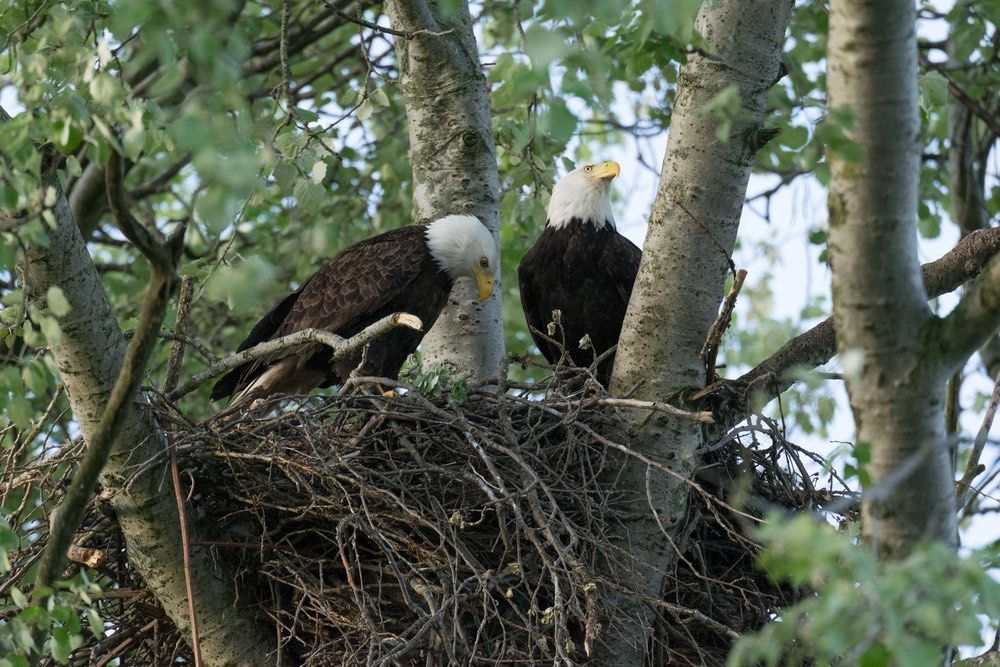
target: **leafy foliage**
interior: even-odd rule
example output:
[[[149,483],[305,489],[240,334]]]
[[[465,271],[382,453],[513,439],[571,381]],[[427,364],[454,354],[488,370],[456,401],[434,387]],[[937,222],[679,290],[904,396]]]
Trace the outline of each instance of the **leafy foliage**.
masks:
[[[331,14],[322,2],[292,0],[284,59],[280,0],[18,0],[0,4],[0,100],[15,117],[0,128],[0,266],[0,469],[10,472],[52,455],[78,435],[49,350],[62,340],[56,317],[66,315],[70,304],[56,287],[39,303],[26,303],[17,265],[26,248],[44,244],[61,193],[66,194],[123,329],[132,328],[148,270],[108,217],[99,175],[113,147],[128,158],[127,188],[135,216],[161,236],[189,224],[180,271],[197,279],[193,336],[217,353],[233,349],[247,329],[282,293],[300,284],[317,266],[349,243],[410,221],[412,187],[403,105],[391,35]],[[577,161],[630,152],[659,155],[677,95],[680,67],[703,43],[693,27],[699,0],[509,1],[472,2],[481,55],[489,81],[501,187],[502,282],[508,351],[532,351],[519,303],[515,267],[544,224],[548,194],[555,179]],[[763,534],[775,555],[766,563],[774,576],[815,587],[818,593],[740,649],[739,659],[808,654],[831,660],[842,654],[872,665],[919,658],[931,642],[978,644],[970,613],[996,609],[996,593],[981,572],[997,565],[976,555],[957,562],[932,549],[896,566],[876,565],[863,549],[812,524],[795,522]],[[749,197],[747,213],[772,222],[770,234],[741,239],[737,262],[757,261],[724,346],[727,377],[751,367],[830,309],[820,296],[792,315],[784,308],[771,266],[801,252],[807,265],[825,271],[827,238],[822,217],[810,219],[805,252],[793,248],[778,233],[771,207],[801,182],[820,190],[828,180],[827,150],[857,152],[841,131],[850,118],[827,112],[825,63],[828,17],[824,3],[804,2],[795,8],[783,59],[788,74],[768,93],[769,125],[779,132],[757,155],[756,174],[774,187]],[[981,117],[957,106],[950,88],[957,87],[989,113],[999,86],[996,0],[963,0],[942,11],[929,2],[920,5],[922,156],[919,230],[927,240],[953,232],[955,167],[949,159],[957,113],[980,170],[983,224],[994,224],[1000,215],[1000,180],[984,173],[997,139]],[[80,632],[94,584],[82,578],[61,588],[57,602],[47,609],[3,601],[0,648],[22,655],[31,648],[17,637],[33,623],[52,628],[52,656],[61,659]],[[792,429],[828,439],[842,414],[828,379],[809,373],[770,408]],[[32,541],[33,531],[52,509],[52,501],[29,484],[0,491],[0,575],[9,552]],[[426,393],[465,400],[467,387],[443,371],[422,372],[411,364],[408,379]],[[850,442],[837,468],[863,483],[866,451]],[[741,110],[739,97],[726,90],[704,112],[730,121]],[[378,1],[343,5],[371,24],[388,25]],[[214,411],[202,389],[183,405],[193,421]],[[618,213],[630,215],[651,193],[619,191]],[[159,384],[168,354],[164,344],[150,365],[148,385]],[[855,645],[850,642],[859,617],[878,631]],[[190,376],[208,360],[189,352],[182,373]],[[986,405],[979,390],[965,408],[977,418]],[[40,186],[45,169],[55,169],[59,188]],[[54,151],[54,164],[43,164],[41,147]],[[961,461],[970,439],[959,437]],[[13,527],[2,523],[2,515],[16,516]]]
[[[934,544],[918,550],[902,561],[878,563],[872,550],[858,544],[857,538],[804,515],[788,522],[776,516],[758,532],[766,547],[759,562],[771,577],[814,591],[803,601],[782,611],[781,618],[757,634],[740,639],[730,656],[729,665],[798,664],[813,660],[817,665],[846,664],[880,667],[896,664],[918,666],[941,665],[943,645],[977,645],[980,639],[983,617],[994,620],[1000,617],[1000,584],[988,572],[997,565],[995,552],[980,551],[961,558],[944,545]]]

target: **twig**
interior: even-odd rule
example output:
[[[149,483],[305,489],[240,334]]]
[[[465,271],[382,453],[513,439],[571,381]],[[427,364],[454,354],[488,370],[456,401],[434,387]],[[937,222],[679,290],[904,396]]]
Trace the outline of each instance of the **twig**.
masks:
[[[186,336],[186,331],[188,323],[193,293],[193,278],[186,276],[182,278],[177,304],[174,333],[177,337],[173,339],[165,378],[162,387],[163,392],[169,392],[176,388],[179,377],[185,346],[182,337]]]
[[[424,29],[409,31],[401,31],[379,25],[358,17],[353,17],[347,14],[335,7],[327,0],[319,0],[323,5],[335,15],[344,20],[376,31],[381,33],[399,37],[408,40],[410,40],[417,36],[425,35],[435,37],[443,36],[454,32],[454,28],[438,32]]]
[[[183,562],[184,576],[191,630],[191,646],[195,667],[201,667],[202,663],[200,641],[199,627],[191,573],[190,543],[189,539],[185,505],[178,468],[176,447],[171,436],[170,441],[170,469],[174,495],[178,512]]]
[[[280,91],[279,97],[284,102],[290,113],[292,113],[289,98],[291,79],[291,73],[288,58],[288,28],[291,12],[291,0],[283,0],[282,5],[280,29],[279,54],[281,76]]]
[[[320,343],[333,349],[332,361],[338,360],[362,347],[372,340],[399,326],[419,331],[422,327],[422,322],[416,316],[405,313],[396,313],[382,318],[347,340],[328,331],[317,329],[307,329],[276,339],[262,343],[218,361],[186,382],[180,387],[166,395],[167,400],[174,401],[189,393],[208,380],[228,371],[276,352],[296,347],[308,343]]]
[[[957,486],[958,502],[959,508],[967,507],[974,500],[975,494],[973,490],[972,483],[976,476],[985,470],[980,462],[1000,401],[1000,375],[997,380],[994,385],[988,405],[984,414],[983,421],[975,439],[965,471]]]
[[[992,114],[954,82],[947,71],[936,67],[921,50],[919,56],[922,64],[929,69],[935,69],[946,79],[949,92],[959,103],[984,122],[995,136],[1000,136],[1000,118]]]
[[[745,269],[741,269],[735,275],[733,284],[723,303],[719,314],[709,331],[708,335],[699,355],[705,365],[706,371],[706,383],[709,384],[715,381],[715,376],[717,356],[722,337],[725,332],[729,327],[738,296],[748,273]]]
[[[210,363],[214,363],[218,358],[207,345],[196,339],[187,335],[181,335],[175,332],[164,329],[158,334],[163,339],[182,343],[187,346],[191,347]]]
[[[190,543],[184,498],[179,475],[176,446],[172,434],[168,438],[168,445],[170,456],[170,470],[174,496],[178,513],[181,542],[184,577],[191,631],[191,646],[195,667],[201,667],[202,662],[199,627],[191,571]],[[175,321],[175,332],[180,336],[184,336],[187,329],[193,293],[193,278],[186,276],[182,278]],[[172,345],[165,379],[163,385],[163,393],[169,392],[176,388],[179,377],[185,345],[178,337]]]
[[[561,405],[572,406],[577,403],[582,407],[587,407],[595,405],[618,407],[668,413],[675,417],[709,423],[715,423],[711,411],[701,411],[693,412],[684,410],[668,403],[635,399],[607,397],[599,398],[585,399],[578,401],[549,401],[549,405],[557,406]]]

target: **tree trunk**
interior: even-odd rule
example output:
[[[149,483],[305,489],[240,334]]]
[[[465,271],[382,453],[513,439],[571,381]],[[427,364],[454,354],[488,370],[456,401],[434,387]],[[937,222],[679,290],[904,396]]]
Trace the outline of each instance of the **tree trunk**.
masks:
[[[831,6],[828,71],[830,112],[845,112],[851,120],[843,130],[863,150],[860,160],[834,150],[829,153],[832,175],[830,190],[830,249],[833,272],[834,322],[860,447],[870,447],[872,457],[867,467],[872,484],[864,491],[863,532],[884,557],[903,557],[921,541],[936,540],[954,544],[957,540],[953,474],[944,431],[945,372],[929,358],[925,343],[936,321],[928,307],[918,261],[916,231],[920,158],[915,6],[907,0],[834,0]]]
[[[766,94],[778,77],[781,50],[792,4],[789,0],[724,0],[702,4],[695,27],[706,40],[705,53],[694,53],[682,68],[658,192],[651,213],[642,260],[620,338],[612,381],[613,394],[659,400],[705,384],[705,365],[698,356],[722,300],[728,261],[734,245],[749,177],[759,146]],[[680,475],[672,478],[632,457],[623,459],[615,480],[630,521],[623,524],[614,537],[635,556],[634,576],[624,583],[649,599],[660,598],[663,575],[677,558],[672,544],[681,539],[689,489],[686,483],[696,464],[695,450],[703,440],[701,426],[660,413],[648,420],[648,414],[636,415],[636,434],[630,440],[634,450],[671,468]],[[641,665],[656,610],[634,596],[619,601],[624,632],[613,630],[605,637],[601,664]],[[738,86],[742,107],[727,143],[716,138],[718,119],[701,111],[708,102],[729,86]]]
[[[61,341],[51,349],[76,420],[85,438],[92,436],[123,361],[126,343],[66,199],[60,195],[55,206],[56,227],[50,231],[48,247],[34,246],[27,252],[25,285],[29,302],[42,309],[49,286],[61,288],[72,310],[59,320]],[[163,454],[166,445],[164,436],[142,399],[138,409],[130,410],[100,481],[114,495],[111,501],[126,539],[129,561],[156,596],[173,622],[187,634],[188,616],[177,510],[168,488],[162,488],[163,470],[159,465],[132,482],[127,492],[123,484],[133,474],[125,468]],[[192,575],[199,620],[202,654],[207,665],[273,665],[274,642],[249,610],[234,603],[234,576],[216,565],[206,549],[195,549],[192,554]]]
[[[393,27],[408,34],[395,40],[408,123],[414,186],[414,211],[417,222],[425,223],[451,213],[471,214],[479,218],[499,241],[499,187],[490,113],[488,85],[480,64],[478,51],[467,3],[459,2],[453,13],[445,15],[443,7],[432,0],[389,0],[387,8]],[[422,342],[421,351],[425,367],[447,364],[474,378],[495,376],[505,349],[499,283],[490,300],[478,302],[472,281],[462,277],[458,282],[441,317]]]

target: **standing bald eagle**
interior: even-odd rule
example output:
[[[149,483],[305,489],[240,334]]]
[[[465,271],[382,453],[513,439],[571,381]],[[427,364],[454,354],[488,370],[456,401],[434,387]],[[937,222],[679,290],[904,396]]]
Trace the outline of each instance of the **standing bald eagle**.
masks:
[[[255,325],[237,350],[241,351],[262,342],[310,328],[327,330],[346,339],[389,314],[402,311],[421,318],[423,331],[398,327],[370,342],[362,374],[395,378],[408,355],[415,351],[425,332],[433,325],[447,301],[455,279],[465,276],[476,280],[479,298],[484,300],[492,294],[499,262],[497,245],[490,234],[477,218],[465,215],[449,215],[424,226],[407,226],[381,234],[348,247],[315,273],[294,292],[281,300]],[[361,352],[332,363],[330,348],[316,343],[275,353],[239,367],[222,377],[212,388],[212,401],[239,393],[238,400],[248,397],[261,398],[277,393],[298,393],[342,383],[361,362]]]
[[[547,212],[546,227],[534,245],[524,256],[518,267],[521,300],[526,319],[538,348],[551,364],[559,360],[559,348],[537,332],[545,333],[553,310],[560,310],[567,353],[575,366],[589,366],[595,358],[617,344],[626,310],[641,259],[641,249],[616,231],[610,200],[611,182],[621,171],[617,162],[584,165],[567,174],[553,189]],[[614,359],[611,354],[597,369],[598,380],[606,386],[609,382]],[[579,341],[588,334],[593,349],[581,350]]]

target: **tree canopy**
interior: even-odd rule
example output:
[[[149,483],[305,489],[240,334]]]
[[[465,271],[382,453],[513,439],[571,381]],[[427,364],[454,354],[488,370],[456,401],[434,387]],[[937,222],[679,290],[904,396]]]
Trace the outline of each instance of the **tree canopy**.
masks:
[[[855,132],[862,115],[829,106],[828,53],[831,8],[815,0],[794,3],[780,45],[780,70],[769,88],[760,92],[759,123],[736,83],[707,93],[681,74],[686,64],[702,58],[711,70],[717,43],[738,39],[746,25],[711,25],[726,37],[695,28],[702,2],[683,0],[416,2],[431,8],[436,29],[407,27],[396,3],[362,0],[13,0],[0,7],[0,219],[0,476],[9,487],[0,492],[0,649],[0,665],[20,665],[42,652],[65,664],[85,633],[111,634],[91,600],[116,584],[92,569],[78,568],[47,607],[26,595],[55,502],[46,493],[72,476],[84,426],[71,409],[58,350],[74,337],[74,302],[59,283],[32,297],[30,256],[43,254],[71,215],[121,331],[135,331],[152,270],[138,244],[121,230],[109,205],[108,163],[121,161],[120,183],[130,214],[157,244],[183,233],[176,273],[194,281],[188,330],[176,333],[177,299],[167,301],[161,342],[153,347],[141,381],[155,396],[168,372],[172,340],[188,341],[179,375],[189,378],[234,349],[261,314],[339,250],[381,231],[428,220],[415,195],[427,165],[413,163],[477,141],[467,133],[435,136],[427,146],[414,146],[413,89],[403,90],[414,45],[445,39],[485,77],[496,173],[502,270],[502,332],[507,355],[534,354],[519,302],[515,267],[545,224],[545,207],[554,181],[581,161],[614,157],[627,167],[614,198],[620,226],[643,237],[662,172],[661,161],[676,109],[705,94],[695,116],[709,120],[713,130],[687,152],[725,147],[747,162],[751,186],[743,198],[743,227],[732,220],[734,268],[750,269],[719,352],[719,379],[740,380],[830,314],[830,225],[824,205],[835,164],[845,173],[869,159]],[[765,547],[760,566],[777,578],[817,592],[775,623],[737,643],[730,664],[776,663],[808,654],[823,664],[936,664],[945,645],[977,653],[989,647],[1000,611],[996,517],[1000,449],[989,435],[998,397],[993,387],[1000,364],[1000,340],[995,336],[950,379],[941,408],[957,480],[959,532],[977,549],[928,547],[889,564],[858,548],[858,524],[775,520],[751,535]],[[915,221],[921,262],[937,259],[964,238],[972,249],[930,297],[950,292],[976,275],[996,252],[972,248],[1000,219],[997,140],[1000,136],[1000,5],[994,0],[963,0],[952,3],[919,2],[916,11],[920,149]],[[762,418],[781,423],[784,436],[825,457],[806,476],[838,475],[852,490],[869,490],[872,443],[859,440],[842,382],[859,371],[850,353],[819,369],[831,356],[812,340],[734,410],[727,402],[715,441],[738,423],[752,431]],[[431,396],[459,396],[466,386],[415,362],[402,378]],[[204,385],[176,403],[193,424],[217,412]],[[511,381],[538,381],[544,370],[512,362]],[[942,296],[930,309],[946,315],[956,298]],[[456,89],[424,91],[425,96],[461,95]],[[92,391],[109,391],[114,369]],[[696,424],[699,447],[713,437]],[[789,284],[810,280],[804,297]],[[717,301],[699,301],[714,317]],[[715,278],[691,275],[692,286]]]

